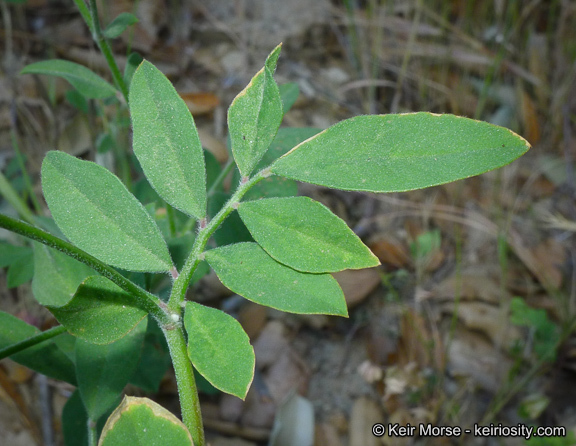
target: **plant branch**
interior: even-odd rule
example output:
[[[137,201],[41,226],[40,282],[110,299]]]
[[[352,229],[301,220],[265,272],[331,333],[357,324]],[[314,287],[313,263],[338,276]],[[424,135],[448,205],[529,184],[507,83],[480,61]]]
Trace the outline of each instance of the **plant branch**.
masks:
[[[0,227],[4,228],[58,250],[89,266],[102,275],[110,280],[123,289],[136,297],[141,308],[156,318],[161,325],[169,324],[170,320],[167,314],[162,308],[160,299],[152,294],[147,292],[123,276],[114,269],[77,247],[45,231],[23,222],[9,217],[0,213]]]
[[[195,446],[205,446],[204,434],[201,411],[198,396],[192,365],[188,356],[185,338],[183,329],[180,324],[177,328],[169,328],[163,327],[163,331],[169,348],[175,372],[181,407],[182,419],[192,436]]]
[[[200,229],[197,236],[190,254],[179,276],[175,281],[168,304],[169,311],[179,313],[181,304],[184,300],[186,290],[194,272],[201,260],[200,256],[203,252],[207,242],[214,232],[234,209],[247,191],[257,183],[269,175],[264,169],[245,182],[241,182],[236,191],[216,215],[205,227]]]
[[[13,355],[33,346],[50,339],[63,333],[67,331],[64,326],[60,325],[39,333],[15,344],[13,344],[0,350],[0,360]]]
[[[120,90],[127,104],[128,102],[128,89],[108,43],[102,32],[99,21],[96,0],[90,0],[90,17],[91,21],[88,25],[92,33],[93,38],[106,60],[116,84]],[[81,10],[82,17],[86,20],[86,14]]]

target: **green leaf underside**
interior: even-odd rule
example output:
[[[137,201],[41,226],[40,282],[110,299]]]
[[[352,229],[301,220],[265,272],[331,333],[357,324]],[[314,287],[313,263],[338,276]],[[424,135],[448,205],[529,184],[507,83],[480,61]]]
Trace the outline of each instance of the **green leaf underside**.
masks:
[[[228,109],[228,125],[230,134],[232,150],[237,166],[243,176],[248,176],[262,157],[274,139],[283,117],[282,103],[278,87],[269,68],[265,66],[254,76],[249,84],[234,100]]]
[[[347,308],[343,293],[335,279],[328,274],[311,274],[299,272],[276,261],[255,243],[245,242],[213,249],[205,253],[205,258],[216,273],[224,285],[236,293],[251,301],[283,311],[295,313],[339,315],[347,317]]]
[[[194,302],[187,302],[184,317],[184,322],[189,341],[188,346],[188,355],[193,365],[200,374],[215,387],[222,391],[244,399],[248,391],[254,375],[255,359],[254,352],[247,335],[238,321],[231,316],[217,309],[207,307]]]
[[[33,63],[23,68],[21,74],[41,74],[57,76],[65,79],[81,93],[88,98],[101,99],[117,95],[115,87],[93,72],[89,69],[79,64],[64,60],[55,59]]]
[[[104,262],[116,267],[134,271],[164,272],[171,270],[172,262],[166,244],[156,224],[140,203],[126,188],[117,177],[104,168],[92,162],[80,160],[63,152],[51,151],[46,156],[42,165],[42,185],[45,197],[53,217],[61,230],[72,243]]]
[[[129,100],[133,129],[133,148],[145,174],[152,186],[165,201],[185,213],[196,218],[204,218],[206,214],[206,177],[203,151],[193,118],[188,108],[167,78],[149,62],[144,61],[136,71],[131,82]]]
[[[428,113],[409,113],[397,115],[374,115],[360,116],[343,121],[298,145],[270,166],[273,173],[297,180],[338,189],[379,192],[394,192],[412,190],[445,183],[472,176],[506,165],[526,152],[530,147],[527,141],[507,129],[486,123],[452,115],[436,115]]]
[[[89,276],[98,274],[93,269],[78,261],[73,258],[43,244],[34,242],[34,259],[35,269],[32,284],[32,290],[35,298],[42,305],[47,306],[51,305],[56,306],[62,306],[66,304],[71,300],[79,285]]]
[[[18,363],[38,372],[55,379],[61,380],[75,385],[76,381],[75,368],[72,362],[53,340],[47,340],[11,356],[10,358]],[[25,340],[40,333],[40,330],[29,324],[10,314],[0,311],[0,326],[3,328],[0,331],[0,349],[7,347]]]
[[[97,420],[112,407],[116,405],[120,399],[122,391],[138,365],[141,354],[141,348],[146,330],[147,319],[143,319],[130,333],[114,343],[103,345],[92,344],[80,339],[76,340],[76,368],[80,393],[90,419]]]
[[[88,342],[96,344],[109,344],[123,337],[133,329],[148,313],[132,305],[136,303],[134,298],[109,280],[101,276],[90,276],[79,287],[71,301],[62,307],[48,307],[59,322],[67,328],[68,332]]]
[[[343,220],[336,216],[325,206],[307,197],[292,197],[288,198],[272,198],[240,203],[238,210],[240,216],[256,241],[275,260],[299,271],[314,273],[336,272],[346,269],[359,269],[377,266],[380,262],[377,258],[350,229]]]
[[[126,397],[108,419],[104,427],[98,446],[164,446],[168,445],[181,446],[194,446],[191,435],[182,422],[171,413],[157,403],[146,398]]]

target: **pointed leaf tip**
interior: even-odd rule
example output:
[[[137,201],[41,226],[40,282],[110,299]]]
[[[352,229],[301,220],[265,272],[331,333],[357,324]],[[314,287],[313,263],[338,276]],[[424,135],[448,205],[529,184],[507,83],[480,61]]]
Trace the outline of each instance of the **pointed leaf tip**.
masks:
[[[452,115],[437,115],[429,113],[410,113],[395,115],[371,115],[359,116],[340,122],[298,145],[270,166],[273,173],[293,179],[338,189],[377,192],[395,192],[411,190],[447,183],[479,174],[508,164],[526,152],[530,147],[528,142],[508,129],[483,122]]]

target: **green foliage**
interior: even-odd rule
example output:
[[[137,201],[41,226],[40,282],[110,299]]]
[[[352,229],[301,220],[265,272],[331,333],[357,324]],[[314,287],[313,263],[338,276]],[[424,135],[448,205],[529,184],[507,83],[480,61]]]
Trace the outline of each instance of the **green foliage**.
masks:
[[[116,89],[109,83],[86,67],[70,61],[55,59],[33,63],[22,69],[21,74],[39,74],[50,75],[64,78],[82,94],[88,98],[97,98],[102,99],[116,95]]]
[[[134,134],[133,145],[135,153],[150,183],[162,198],[177,209],[197,218],[204,218],[206,214],[206,178],[202,148],[193,119],[186,105],[166,77],[150,63],[145,60],[136,71],[132,80],[130,94],[130,105]]]
[[[184,324],[189,337],[188,348],[188,354],[194,367],[216,388],[244,399],[248,391],[254,375],[255,359],[254,352],[247,335],[237,320],[221,311],[192,302],[186,302]]]
[[[273,173],[297,180],[338,189],[377,192],[396,192],[412,190],[446,183],[476,175],[506,165],[526,152],[530,146],[526,141],[507,129],[486,123],[452,115],[437,115],[429,113],[409,113],[396,115],[373,115],[359,116],[340,122],[300,144],[272,164],[271,169]]]
[[[52,151],[47,154],[42,165],[42,185],[45,197],[54,218],[60,229],[72,243],[106,263],[116,267],[134,271],[147,271],[158,272],[167,271],[172,268],[172,262],[166,245],[157,226],[141,204],[126,188],[120,180],[103,167],[91,162],[77,159],[63,152]]]
[[[111,39],[118,37],[130,26],[139,22],[138,18],[131,13],[123,12],[116,17],[106,28],[103,32],[105,37]]]
[[[194,446],[193,440],[185,426],[172,414],[156,403],[146,398],[125,397],[122,402],[109,418],[103,430],[98,446],[123,446],[127,445],[140,446],[163,446],[167,445]]]
[[[232,152],[236,166],[235,189],[226,192],[220,182],[230,170],[222,169],[211,155],[204,154],[191,113],[164,74],[135,53],[130,55],[123,77],[107,56],[118,89],[128,101],[133,129],[133,148],[145,178],[135,183],[134,196],[119,178],[101,166],[57,151],[48,152],[42,166],[42,189],[56,225],[72,244],[30,225],[0,215],[0,225],[43,244],[31,248],[2,245],[0,266],[18,266],[24,277],[7,278],[18,284],[34,272],[33,291],[38,301],[47,307],[69,333],[37,343],[38,329],[1,312],[0,348],[31,339],[35,345],[11,355],[14,359],[49,376],[78,384],[79,390],[64,409],[66,444],[85,444],[97,437],[96,421],[101,420],[117,405],[128,381],[150,391],[156,390],[171,357],[178,383],[184,424],[149,400],[126,398],[108,419],[99,444],[205,444],[193,368],[216,388],[244,399],[254,375],[254,354],[247,335],[237,321],[220,310],[184,300],[188,286],[212,268],[224,285],[245,298],[265,306],[294,313],[349,316],[343,292],[329,272],[377,266],[378,260],[355,234],[325,206],[307,197],[297,197],[297,180],[342,189],[382,192],[403,191],[454,181],[506,165],[528,150],[528,142],[506,129],[461,117],[423,113],[355,117],[324,130],[279,128],[284,114],[294,104],[299,90],[294,84],[278,87],[273,77],[281,46],[276,47],[247,87],[236,97],[227,112]],[[119,93],[113,86],[83,66],[58,60],[30,64],[22,72],[63,76],[79,91],[68,99],[82,110],[87,98],[111,98]],[[106,38],[115,38],[136,20],[132,15],[120,15],[102,34],[83,1],[75,1],[106,56]],[[538,353],[555,339],[547,319],[518,306],[512,316],[517,323],[536,327]],[[118,151],[111,130],[99,139],[99,149]],[[434,240],[421,240],[414,247],[420,257],[434,248]],[[80,425],[90,426],[88,433],[77,434]],[[131,181],[130,169],[124,166],[124,180]],[[14,199],[22,215],[27,210]],[[211,238],[217,246],[206,249]],[[122,274],[113,268],[131,271]]]
[[[510,308],[511,312],[510,319],[511,323],[518,326],[528,327],[534,330],[533,345],[533,350],[538,359],[545,361],[554,361],[560,338],[560,332],[559,327],[550,320],[545,310],[530,308],[523,298],[516,297],[512,299]]]

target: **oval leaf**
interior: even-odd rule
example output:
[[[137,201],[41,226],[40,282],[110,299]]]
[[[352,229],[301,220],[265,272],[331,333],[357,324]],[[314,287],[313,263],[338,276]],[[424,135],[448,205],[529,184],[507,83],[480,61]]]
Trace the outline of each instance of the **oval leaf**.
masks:
[[[255,363],[254,351],[247,335],[238,321],[231,316],[217,309],[211,308],[192,302],[187,302],[184,317],[184,322],[189,341],[188,346],[188,355],[192,363],[198,372],[215,387],[225,392],[244,399],[253,380]]]
[[[412,190],[445,183],[472,176],[506,165],[526,152],[530,147],[528,142],[508,129],[486,123],[452,115],[436,115],[428,113],[410,113],[397,115],[376,115],[360,116],[340,122],[295,147],[271,166],[272,173],[301,181],[338,189],[379,192],[394,192]]]
[[[205,253],[205,258],[216,273],[224,285],[236,293],[251,301],[286,312],[309,314],[326,314],[343,316],[347,317],[347,308],[343,293],[335,279],[328,274],[311,274],[299,272],[277,262],[255,243],[245,242],[213,249]]]
[[[137,301],[129,294],[109,280],[101,276],[90,276],[80,286],[69,303],[59,307],[48,307],[60,323],[65,326],[69,333],[88,342],[96,344],[109,344],[125,336],[148,314],[144,311],[136,307]]]
[[[279,46],[270,55],[265,67],[260,70],[253,78],[249,84],[234,100],[228,109],[228,125],[230,134],[232,151],[237,165],[243,176],[248,176],[267,150],[274,138],[277,132],[283,117],[282,101],[278,87],[274,80],[269,66],[273,68],[278,56]]]
[[[94,344],[78,339],[75,347],[77,380],[80,393],[90,419],[97,420],[119,401],[123,390],[139,363],[144,336],[146,331],[147,319],[143,319],[128,335],[113,343],[104,345]]]
[[[350,229],[343,220],[336,216],[325,206],[307,197],[292,197],[288,198],[272,198],[240,203],[237,211],[254,238],[271,257],[284,264],[300,271],[314,273],[335,272],[347,269],[361,269],[379,265],[379,260]]]
[[[42,186],[47,203],[58,226],[70,241],[93,256],[110,265],[127,270],[157,272],[169,271],[172,267],[172,262],[166,245],[157,226],[144,208],[126,188],[117,177],[104,168],[92,162],[80,160],[63,152],[51,151],[46,156],[42,165]]]
[[[182,422],[166,409],[150,399],[125,396],[121,403],[109,417],[102,432],[98,446],[164,446],[168,445],[181,446],[194,446],[191,434]]]
[[[21,74],[43,74],[61,77],[65,79],[81,93],[88,98],[99,98],[101,99],[115,96],[117,92],[116,88],[86,67],[76,63],[64,60],[56,59],[52,60],[42,61],[28,65],[21,70]]]
[[[206,217],[206,177],[203,151],[193,118],[187,106],[166,77],[149,62],[144,61],[136,71],[131,82],[129,102],[133,128],[133,149],[149,182],[162,198],[171,205],[193,217],[202,218]]]

